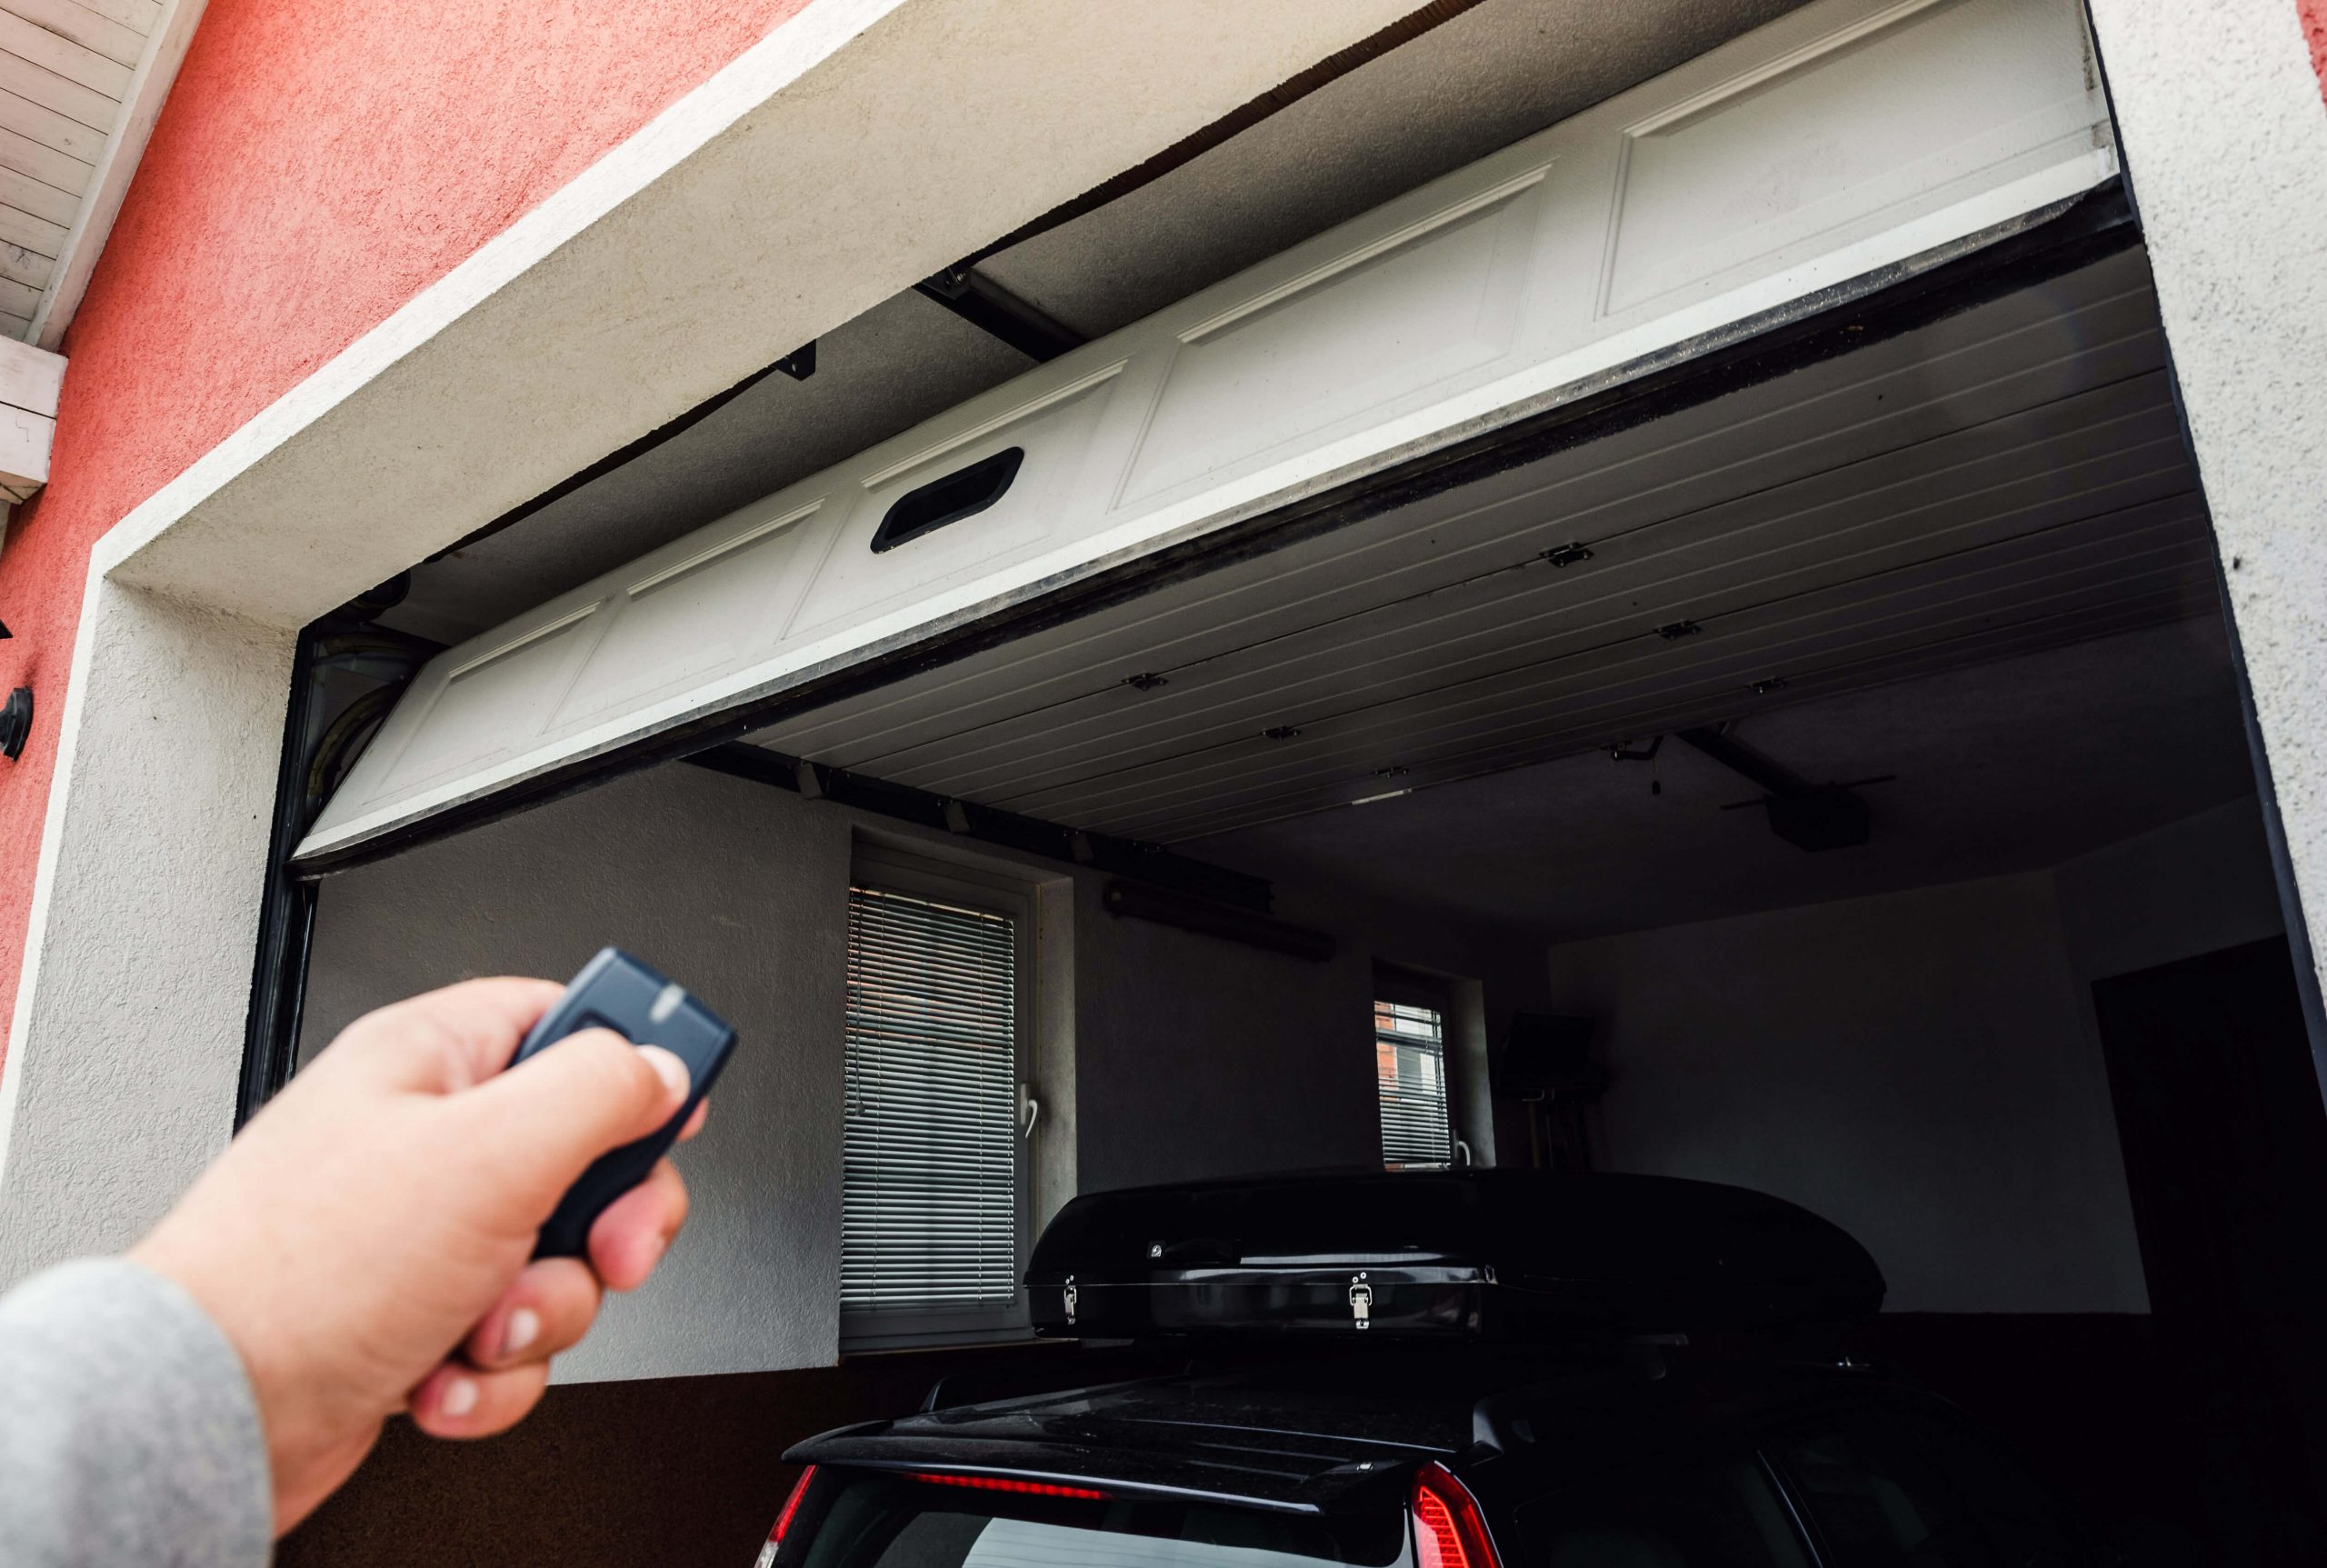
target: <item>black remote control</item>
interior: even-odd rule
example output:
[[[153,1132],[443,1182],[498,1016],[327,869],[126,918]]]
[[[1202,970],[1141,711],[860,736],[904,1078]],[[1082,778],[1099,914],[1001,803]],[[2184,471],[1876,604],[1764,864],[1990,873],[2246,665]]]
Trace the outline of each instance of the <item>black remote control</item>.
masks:
[[[690,1095],[667,1123],[649,1135],[604,1154],[570,1187],[539,1233],[534,1257],[584,1256],[590,1227],[608,1205],[643,1181],[675,1141],[689,1116],[711,1089],[736,1042],[734,1029],[681,987],[636,958],[609,945],[590,960],[523,1041],[511,1061],[512,1067],[575,1032],[593,1027],[608,1027],[637,1044],[655,1044],[670,1051],[685,1064],[691,1075]]]

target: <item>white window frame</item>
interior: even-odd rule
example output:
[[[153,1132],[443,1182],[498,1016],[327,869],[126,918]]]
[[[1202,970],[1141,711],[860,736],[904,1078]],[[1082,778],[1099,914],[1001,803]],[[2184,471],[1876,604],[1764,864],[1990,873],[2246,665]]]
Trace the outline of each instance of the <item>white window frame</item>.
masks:
[[[845,1353],[989,1343],[1027,1338],[1032,1331],[1022,1276],[1031,1246],[1035,1139],[1042,1135],[1041,1118],[1028,1134],[1027,1112],[1034,1050],[1035,961],[1035,900],[1030,884],[969,867],[935,862],[860,841],[853,855],[849,885],[926,897],[1010,917],[1014,948],[1013,1070],[1016,1087],[1014,1180],[1015,1286],[1006,1307],[864,1310],[842,1308],[839,1347]]]
[[[1393,1171],[1459,1168],[1461,1141],[1455,1126],[1455,1101],[1449,1064],[1452,1049],[1453,1000],[1447,981],[1384,964],[1376,964],[1371,1005],[1376,1079],[1375,1108],[1382,1141],[1383,1168]],[[1436,1017],[1438,1034],[1438,1084],[1441,1116],[1446,1145],[1446,1161],[1403,1163],[1392,1160],[1381,1093],[1380,1052],[1388,1041],[1380,1024],[1380,1010],[1385,1006],[1427,1011]]]

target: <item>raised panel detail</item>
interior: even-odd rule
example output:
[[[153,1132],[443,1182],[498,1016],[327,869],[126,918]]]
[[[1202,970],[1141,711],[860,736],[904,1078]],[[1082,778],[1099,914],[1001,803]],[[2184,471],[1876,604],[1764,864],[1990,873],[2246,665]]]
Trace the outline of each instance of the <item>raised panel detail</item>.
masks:
[[[1145,500],[1380,408],[1509,354],[1517,328],[1544,168],[1353,252],[1185,332],[1117,504]]]
[[[824,504],[821,498],[743,527],[727,537],[651,571],[630,587],[622,608],[595,648],[551,727],[592,717],[620,703],[658,693],[704,671],[724,667],[747,644],[763,640],[791,612],[803,584],[791,573],[809,521]]]
[[[409,740],[369,794],[373,796],[424,787],[446,774],[514,751],[543,732],[564,695],[578,662],[601,628],[605,606],[603,602],[580,608],[546,624],[521,634],[453,667],[425,710],[423,721],[405,732]]]
[[[1629,310],[1793,245],[1847,238],[1837,231],[2064,136],[2091,138],[2082,31],[2072,10],[2042,0],[1906,0],[1671,106],[1625,129],[1601,305],[1603,315]]]

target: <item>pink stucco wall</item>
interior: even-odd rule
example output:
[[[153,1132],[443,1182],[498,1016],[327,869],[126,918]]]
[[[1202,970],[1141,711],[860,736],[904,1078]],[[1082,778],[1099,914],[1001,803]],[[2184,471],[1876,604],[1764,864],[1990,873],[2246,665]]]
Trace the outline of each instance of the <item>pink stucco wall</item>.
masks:
[[[0,614],[15,636],[0,644],[0,691],[28,683],[36,694],[35,730],[21,761],[0,764],[0,1021],[12,1008],[88,554],[95,539],[189,464],[675,99],[806,5],[808,0],[212,0],[65,347],[70,357],[48,490],[15,515],[0,555]]]
[[[2308,41],[2314,70],[2321,75],[2323,93],[2327,93],[2327,0],[2297,0],[2298,13]]]

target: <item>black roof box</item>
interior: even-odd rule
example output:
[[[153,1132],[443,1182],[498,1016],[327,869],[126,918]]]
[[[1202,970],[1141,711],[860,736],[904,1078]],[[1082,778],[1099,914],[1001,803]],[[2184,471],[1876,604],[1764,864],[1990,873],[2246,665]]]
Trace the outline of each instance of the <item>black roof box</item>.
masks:
[[[1260,1177],[1091,1193],[1072,1200],[1043,1232],[1026,1273],[1034,1325],[1042,1335],[1138,1339],[1177,1334],[1303,1333],[1529,1341],[1584,1333],[1641,1334],[1757,1328],[1858,1318],[1878,1310],[1886,1287],[1873,1259],[1848,1233],[1793,1203],[1746,1189],[1666,1177],[1506,1170],[1442,1173],[1353,1173]]]

